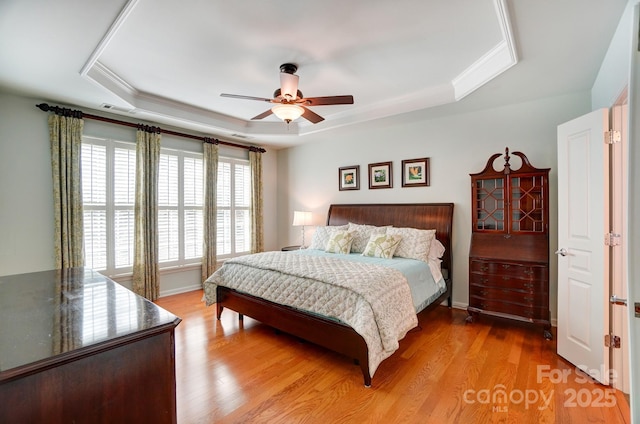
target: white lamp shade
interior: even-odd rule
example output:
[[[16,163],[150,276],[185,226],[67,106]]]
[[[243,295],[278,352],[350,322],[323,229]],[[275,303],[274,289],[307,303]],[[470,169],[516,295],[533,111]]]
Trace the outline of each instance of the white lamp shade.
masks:
[[[289,97],[294,100],[297,98],[297,92],[299,79],[298,75],[281,72],[280,74],[280,78],[281,96],[285,98]]]
[[[312,213],[308,211],[294,211],[293,226],[301,226],[310,225],[312,220]]]
[[[304,113],[304,109],[297,105],[284,103],[286,104],[279,104],[275,106],[271,109],[274,114],[280,119],[288,123],[300,117]]]

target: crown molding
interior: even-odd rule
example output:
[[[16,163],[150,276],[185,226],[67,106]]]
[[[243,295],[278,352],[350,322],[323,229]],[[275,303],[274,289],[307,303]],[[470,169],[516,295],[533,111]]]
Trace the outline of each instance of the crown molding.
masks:
[[[473,92],[483,85],[490,81],[513,66],[517,64],[518,60],[507,7],[506,0],[494,0],[494,4],[499,25],[502,35],[502,41],[475,62],[455,78],[451,81],[455,91],[455,101],[460,100]]]

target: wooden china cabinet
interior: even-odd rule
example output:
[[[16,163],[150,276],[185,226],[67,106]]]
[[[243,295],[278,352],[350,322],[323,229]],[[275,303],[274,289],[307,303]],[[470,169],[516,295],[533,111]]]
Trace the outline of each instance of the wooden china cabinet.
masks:
[[[508,147],[504,155],[504,165],[502,170],[496,171],[493,164],[501,154],[491,155],[482,173],[470,174],[472,189],[472,233],[469,258],[469,301],[467,322],[472,322],[478,313],[523,321],[544,326],[544,338],[552,339],[549,304],[549,241],[548,226],[549,214],[548,169],[534,168],[522,152],[512,152],[522,160],[522,166],[516,170],[511,169]]]

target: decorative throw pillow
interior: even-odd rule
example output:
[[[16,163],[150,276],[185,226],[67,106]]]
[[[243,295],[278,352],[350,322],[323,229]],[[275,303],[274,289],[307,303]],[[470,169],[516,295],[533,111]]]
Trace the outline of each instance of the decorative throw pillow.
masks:
[[[325,250],[326,252],[330,253],[349,254],[352,245],[353,239],[353,235],[350,231],[342,230],[340,231],[333,231],[330,236]]]
[[[395,251],[400,243],[402,238],[400,235],[378,234],[372,234],[361,256],[366,256],[382,258],[392,258]]]
[[[401,236],[401,241],[395,252],[395,256],[403,257],[428,262],[428,255],[432,240],[435,236],[436,230],[424,230],[406,227],[400,228],[394,227],[387,229],[387,234]]]
[[[308,248],[310,249],[325,250],[330,237],[333,231],[347,230],[348,225],[344,225],[340,226],[318,226],[315,231],[313,235],[311,244]]]
[[[392,227],[381,227],[370,225],[366,225],[350,223],[348,225],[348,230],[353,233],[354,237],[353,243],[351,249],[352,253],[362,253],[366,247],[367,244],[372,234],[385,234],[387,229]]]

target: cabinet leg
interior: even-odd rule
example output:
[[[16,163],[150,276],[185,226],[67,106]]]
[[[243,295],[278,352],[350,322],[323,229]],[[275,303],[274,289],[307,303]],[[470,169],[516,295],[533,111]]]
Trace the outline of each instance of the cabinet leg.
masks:
[[[550,326],[546,327],[544,329],[543,335],[546,340],[552,340],[553,338],[553,337]]]
[[[468,311],[468,315],[465,320],[466,323],[473,323],[474,321],[474,315],[473,313]]]

